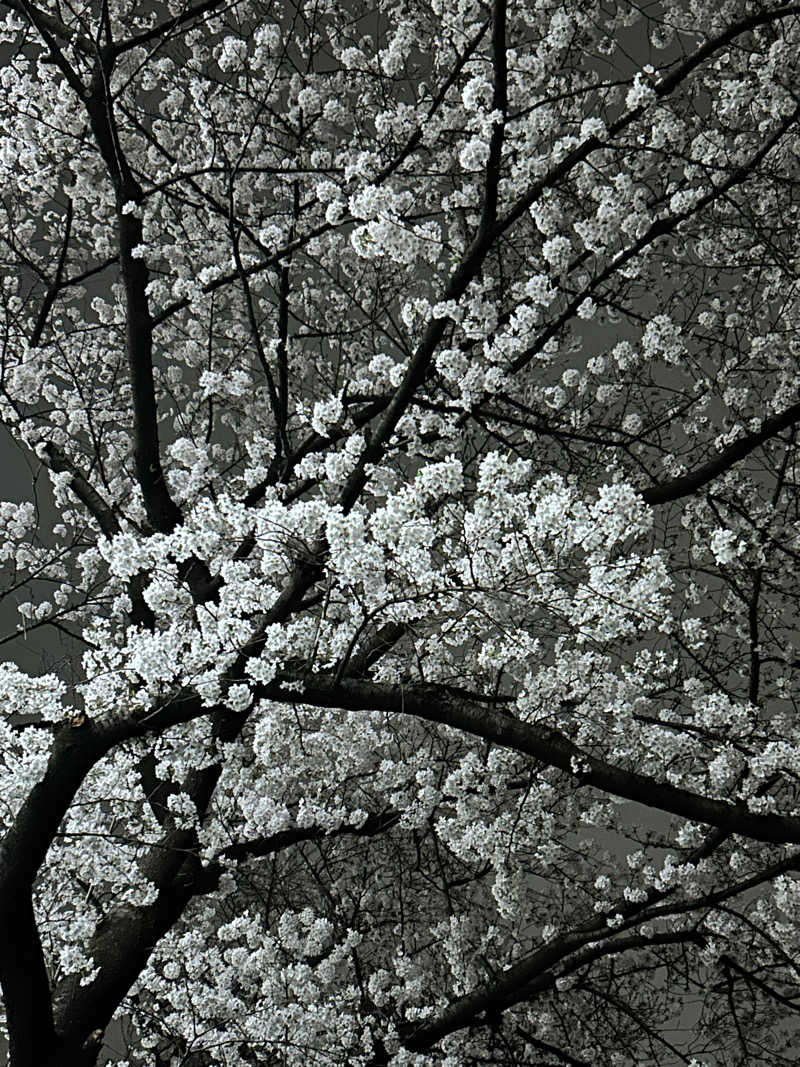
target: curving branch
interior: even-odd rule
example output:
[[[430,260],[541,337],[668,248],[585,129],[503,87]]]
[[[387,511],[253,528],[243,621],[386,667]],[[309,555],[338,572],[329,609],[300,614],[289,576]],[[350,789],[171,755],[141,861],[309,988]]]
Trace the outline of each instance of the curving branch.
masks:
[[[800,401],[783,412],[765,419],[759,431],[742,436],[726,448],[716,457],[690,473],[643,490],[641,494],[646,503],[655,505],[674,501],[690,495],[724,474],[760,446],[783,431],[796,426],[800,423]]]
[[[488,706],[457,697],[437,686],[399,686],[345,677],[337,682],[334,676],[323,673],[282,676],[281,681],[265,686],[259,694],[267,699],[345,709],[383,711],[411,716],[457,729],[527,755],[573,776],[580,786],[591,786],[613,795],[755,840],[781,844],[800,843],[800,815],[760,815],[751,813],[744,803],[734,803],[710,797],[657,780],[632,769],[621,768],[580,748],[560,731],[542,724],[523,722]],[[302,683],[301,693],[285,687],[287,683]]]
[[[87,949],[100,970],[96,979],[87,986],[76,989],[71,981],[63,981],[54,993],[56,1029],[62,1041],[70,1045],[79,1045],[96,1029],[104,1030],[119,1005],[146,965],[159,939],[171,929],[193,897],[215,891],[221,876],[231,863],[274,855],[296,845],[311,841],[321,842],[342,837],[369,837],[381,834],[395,827],[399,820],[399,813],[389,811],[371,816],[358,825],[344,825],[333,831],[318,827],[304,827],[230,845],[208,864],[201,864],[197,854],[198,845],[196,831],[180,831],[181,842],[166,840],[153,847],[144,861],[149,877],[159,885],[158,897],[152,904],[136,907],[120,906],[102,919]]]
[[[170,19],[158,23],[151,28],[109,45],[108,53],[114,59],[131,50],[155,42],[162,42],[168,39],[178,30],[185,28],[204,16],[212,14],[223,6],[229,11],[237,6],[237,0],[204,0],[204,2],[187,8]]]
[[[603,959],[637,949],[646,949],[664,945],[685,945],[689,942],[701,947],[705,941],[700,935],[691,931],[678,931],[611,939],[606,943],[595,943],[569,957],[570,948],[559,940],[553,946],[547,945],[527,959],[505,971],[500,979],[477,989],[453,1002],[431,1022],[406,1024],[399,1029],[405,1048],[415,1052],[424,1052],[450,1034],[470,1026],[491,1024],[499,1014],[519,1003],[555,989],[557,980]],[[558,972],[553,966],[564,961],[564,965]]]
[[[51,42],[60,41],[74,48],[85,55],[92,56],[96,55],[96,47],[94,42],[89,38],[66,25],[59,19],[43,11],[27,0],[3,0],[2,6],[23,16],[43,35],[47,35],[45,42],[51,47]]]

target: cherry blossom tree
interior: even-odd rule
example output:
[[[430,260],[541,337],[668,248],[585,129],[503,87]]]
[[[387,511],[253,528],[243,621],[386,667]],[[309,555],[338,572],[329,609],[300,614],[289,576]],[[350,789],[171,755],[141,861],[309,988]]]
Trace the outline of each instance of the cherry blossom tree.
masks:
[[[800,287],[800,4],[770,0],[700,0],[639,6],[624,0],[347,0],[2,1],[0,86],[1,424],[49,481],[49,498],[0,503],[3,593],[14,614],[0,671],[0,982],[10,1067],[90,1067],[107,1059],[113,1019],[117,1067],[307,1067],[741,1065],[790,1063],[800,994],[800,733],[795,696],[800,585]],[[37,632],[60,636],[66,656],[55,671],[27,674],[13,650]]]

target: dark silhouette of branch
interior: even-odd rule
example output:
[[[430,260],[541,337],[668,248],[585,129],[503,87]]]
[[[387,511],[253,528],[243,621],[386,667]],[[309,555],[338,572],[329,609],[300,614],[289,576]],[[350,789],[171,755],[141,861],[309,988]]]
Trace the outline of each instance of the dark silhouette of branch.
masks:
[[[449,1034],[469,1026],[488,1025],[504,1010],[554,988],[557,980],[604,958],[637,949],[645,949],[671,945],[702,944],[703,938],[686,930],[643,936],[639,935],[626,938],[615,938],[578,952],[570,957],[570,946],[559,938],[551,945],[547,945],[504,972],[501,977],[456,1000],[438,1014],[435,1020],[421,1024],[405,1024],[399,1029],[403,1043],[410,1051],[425,1052]],[[558,973],[552,968],[563,961],[565,965]]]
[[[4,0],[3,6],[27,18],[38,31],[46,42],[59,40],[73,47],[86,55],[92,56],[96,54],[96,46],[91,39],[77,32],[53,16],[41,10],[27,0]]]
[[[733,23],[717,36],[710,39],[696,50],[670,74],[657,81],[653,87],[658,99],[664,99],[685,82],[692,73],[707,59],[738,37],[762,26],[800,14],[800,5],[788,4],[783,6],[759,12]],[[552,171],[535,183],[517,202],[497,225],[498,232],[503,232],[524,215],[553,181]],[[567,154],[555,170],[559,177],[564,176],[578,163],[603,146],[603,142],[594,135]],[[607,137],[613,138],[643,114],[643,107],[637,106],[626,112],[608,127]]]
[[[397,825],[400,816],[393,811],[370,816],[359,825],[344,825],[333,831],[317,827],[299,828],[252,840],[234,843],[221,851],[219,858],[203,866],[197,856],[197,836],[195,830],[184,830],[168,836],[149,851],[143,862],[149,876],[159,887],[158,898],[151,904],[137,907],[121,906],[102,919],[87,949],[101,971],[93,983],[78,989],[67,979],[55,990],[57,1032],[67,1044],[80,1044],[92,1030],[105,1028],[114,1012],[145,966],[157,942],[177,921],[188,903],[195,896],[215,891],[222,873],[233,863],[269,856],[304,842],[333,840],[343,837],[368,837],[384,833]]]
[[[178,30],[186,27],[206,15],[212,14],[222,7],[234,8],[237,4],[228,0],[205,0],[205,2],[187,8],[172,18],[156,24],[150,29],[113,43],[108,46],[109,55],[114,59],[128,51],[155,42],[160,43],[168,39]]]
[[[57,297],[64,287],[63,274],[68,253],[73,221],[73,205],[72,200],[68,199],[65,218],[64,236],[53,280],[46,292],[29,341],[31,347],[37,347],[41,340],[52,307]]]
[[[131,172],[118,134],[110,91],[111,65],[102,57],[97,62],[86,106],[95,140],[115,190],[120,271],[125,295],[126,312],[125,333],[134,422],[134,456],[137,476],[149,521],[160,532],[169,532],[182,521],[181,513],[168,491],[161,463],[157,404],[153,374],[153,326],[147,293],[149,272],[141,252],[143,245],[142,223],[137,213],[143,197],[142,188]]]
[[[736,463],[745,458],[761,445],[783,431],[797,425],[800,420],[800,402],[781,413],[771,416],[764,420],[759,431],[742,436],[727,447],[716,457],[690,473],[651,487],[642,491],[642,497],[646,503],[654,505],[674,501],[693,494],[734,467]]]
[[[751,814],[745,805],[712,798],[656,780],[631,769],[620,768],[580,748],[559,731],[538,723],[525,723],[483,704],[471,703],[435,686],[398,686],[344,677],[336,685],[332,676],[321,674],[307,674],[296,679],[303,682],[302,699],[304,703],[355,710],[383,710],[415,717],[455,728],[525,754],[572,775],[581,786],[592,786],[605,792],[752,839],[777,843],[800,843],[800,816],[766,815]],[[293,700],[291,692],[275,683],[264,687],[263,694],[267,699]]]
[[[70,477],[69,486],[77,498],[82,502],[107,538],[113,538],[121,530],[116,515],[73,462],[62,450],[52,443],[48,443],[43,449],[46,465],[56,473],[68,473]]]

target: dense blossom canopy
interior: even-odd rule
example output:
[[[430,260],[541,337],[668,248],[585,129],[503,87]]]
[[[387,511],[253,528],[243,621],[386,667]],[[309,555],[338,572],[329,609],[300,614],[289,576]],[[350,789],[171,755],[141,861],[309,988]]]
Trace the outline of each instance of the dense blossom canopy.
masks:
[[[669,0],[642,7],[624,0],[153,0],[0,1],[0,422],[50,487],[22,501],[0,503],[2,591],[13,612],[0,679],[0,980],[11,1067],[91,1067],[110,1055],[118,1067],[416,1067],[689,1065],[699,1067],[789,1063],[800,1000],[800,729],[797,708],[800,529],[800,287],[800,5],[772,0]],[[65,654],[56,671],[26,674],[13,648],[38,632],[61,635]]]

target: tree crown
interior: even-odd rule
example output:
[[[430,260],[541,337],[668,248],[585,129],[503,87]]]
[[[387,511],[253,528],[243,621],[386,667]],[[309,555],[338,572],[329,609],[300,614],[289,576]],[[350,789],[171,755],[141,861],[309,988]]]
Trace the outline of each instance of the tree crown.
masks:
[[[0,504],[9,658],[0,668],[0,916],[6,940],[0,974],[11,1067],[92,1067],[114,1017],[131,1032],[117,1064],[220,1065],[693,1064],[788,1064],[799,989],[800,735],[795,705],[798,543],[797,194],[799,6],[743,0],[654,5],[458,0],[339,5],[325,0],[54,4],[4,0],[0,28],[0,165],[3,175],[0,421],[49,484],[40,497]],[[52,670],[24,671],[13,649],[41,633],[61,635],[63,657]]]

